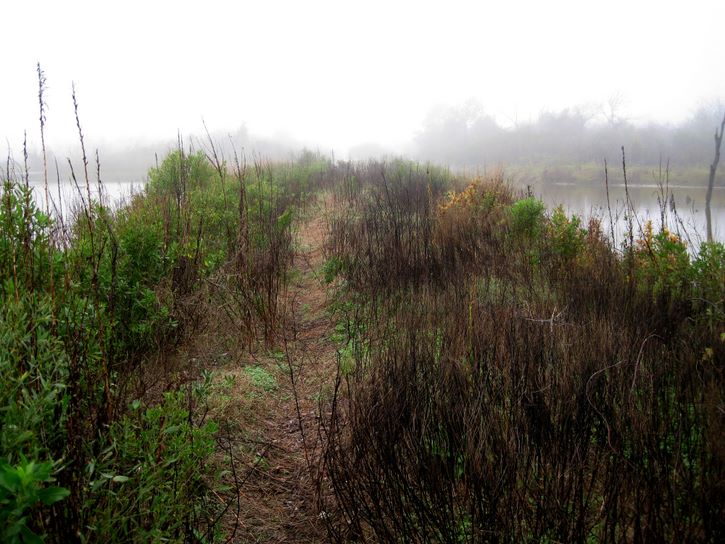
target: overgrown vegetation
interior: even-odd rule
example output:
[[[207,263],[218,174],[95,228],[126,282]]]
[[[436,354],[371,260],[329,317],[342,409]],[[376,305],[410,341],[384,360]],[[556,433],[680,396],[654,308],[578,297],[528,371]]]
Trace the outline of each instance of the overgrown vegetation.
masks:
[[[39,209],[32,196],[27,165],[7,160],[0,199],[0,533],[7,542],[209,542],[236,537],[243,484],[260,471],[287,493],[268,458],[272,449],[297,457],[306,478],[317,478],[318,510],[332,541],[430,542],[719,541],[725,538],[725,376],[725,249],[721,243],[705,242],[696,251],[667,228],[667,194],[662,193],[662,224],[638,223],[628,194],[627,233],[620,244],[606,235],[598,220],[573,217],[509,186],[501,172],[477,178],[459,177],[442,168],[403,161],[358,163],[330,162],[308,152],[288,165],[225,156],[211,139],[197,152],[182,143],[149,172],[147,187],[118,208],[104,201],[98,154],[93,177],[77,121],[83,161],[71,176],[77,200]],[[300,300],[286,296],[294,265],[293,229],[314,195],[329,205],[326,263],[306,266],[333,295],[337,327],[293,321],[313,300],[320,315],[325,311],[324,295]],[[268,397],[287,397],[296,414],[283,414],[287,434],[299,432],[298,451],[252,436],[247,475],[238,474],[233,433],[247,432],[222,418],[237,409],[233,394],[262,409]],[[337,344],[337,373],[315,393],[318,416],[299,397],[303,366],[289,346],[300,333],[316,358],[325,354],[324,342]],[[203,336],[225,336],[219,343],[253,355],[250,362],[215,374],[181,349]],[[44,78],[39,70],[42,134]],[[237,506],[232,529],[221,524]],[[258,353],[265,352],[275,365],[265,365]],[[307,424],[319,425],[316,443]]]
[[[410,166],[395,184],[384,165],[355,169],[341,185],[356,179],[358,194],[338,192],[338,212],[330,222],[330,261],[346,286],[344,294],[356,308],[347,317],[348,347],[342,351],[337,389],[326,431],[328,446],[325,461],[335,500],[328,503],[330,536],[335,540],[416,542],[547,541],[717,541],[723,538],[723,428],[725,337],[725,281],[722,243],[705,243],[693,257],[679,237],[650,223],[616,249],[595,219],[586,224],[558,209],[548,214],[540,202],[508,188],[500,175],[474,181],[463,190],[445,193],[451,182],[442,174]]]
[[[39,209],[31,193],[27,167],[8,159],[3,177],[0,212],[0,463],[0,512],[4,540],[17,542],[176,541],[211,541],[223,506],[209,496],[219,486],[221,466],[210,459],[216,448],[216,424],[203,416],[209,388],[185,370],[191,363],[173,358],[175,346],[205,329],[211,309],[221,303],[244,344],[272,343],[283,318],[278,302],[292,261],[291,231],[293,214],[307,199],[304,186],[287,183],[318,165],[273,166],[257,160],[251,167],[237,160],[233,168],[201,152],[187,151],[182,143],[151,171],[146,189],[119,208],[109,207],[103,196],[98,155],[96,159],[96,180],[92,179],[78,122],[83,165],[71,178],[79,196],[68,213],[69,203],[53,202],[55,212]],[[41,115],[44,80],[41,71]]]

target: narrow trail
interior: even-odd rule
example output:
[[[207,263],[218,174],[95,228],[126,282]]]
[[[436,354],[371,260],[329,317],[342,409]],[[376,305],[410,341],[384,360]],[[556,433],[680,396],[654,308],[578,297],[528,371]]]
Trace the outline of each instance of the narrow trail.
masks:
[[[336,346],[331,337],[334,327],[328,311],[330,293],[320,274],[324,259],[324,246],[326,234],[326,200],[320,199],[310,206],[306,219],[299,226],[295,240],[294,272],[284,301],[288,318],[278,352],[250,355],[234,364],[224,365],[214,371],[217,380],[238,380],[221,410],[224,418],[237,423],[236,428],[243,438],[235,458],[242,462],[239,470],[244,476],[244,484],[240,486],[239,502],[225,516],[225,527],[236,527],[232,542],[320,542],[325,540],[326,533],[323,521],[319,518],[316,500],[316,482],[307,466],[319,453],[318,420],[320,395],[331,388],[335,378]]]

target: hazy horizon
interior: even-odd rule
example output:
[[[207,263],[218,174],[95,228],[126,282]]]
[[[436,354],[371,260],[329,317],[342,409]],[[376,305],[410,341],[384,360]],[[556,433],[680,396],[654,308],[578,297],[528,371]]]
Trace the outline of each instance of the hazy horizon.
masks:
[[[664,6],[657,2],[610,2],[597,8],[578,2],[511,2],[504,5],[472,5],[468,3],[374,2],[353,5],[336,2],[245,2],[229,8],[219,1],[198,5],[187,2],[130,2],[111,6],[88,2],[27,2],[4,5],[6,28],[0,40],[8,53],[3,70],[8,82],[0,93],[0,135],[13,150],[19,148],[26,128],[31,146],[38,143],[37,61],[47,75],[47,141],[60,155],[75,147],[76,135],[72,113],[71,82],[75,82],[84,132],[93,145],[108,150],[172,140],[176,134],[203,134],[202,119],[213,132],[231,132],[245,126],[254,137],[290,142],[342,155],[363,143],[401,152],[413,141],[437,110],[475,103],[504,127],[537,120],[541,113],[579,107],[604,120],[610,99],[616,100],[617,114],[638,124],[682,122],[703,106],[721,103],[725,97],[725,76],[721,70],[725,38],[720,29],[725,7],[704,1],[689,2],[686,7]]]

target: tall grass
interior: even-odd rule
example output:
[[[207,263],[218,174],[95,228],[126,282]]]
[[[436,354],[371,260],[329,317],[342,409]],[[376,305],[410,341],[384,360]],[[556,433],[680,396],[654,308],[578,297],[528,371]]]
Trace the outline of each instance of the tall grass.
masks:
[[[332,540],[431,542],[532,541],[717,541],[723,537],[723,406],[725,402],[723,316],[725,300],[725,253],[721,244],[707,244],[691,259],[683,242],[663,227],[657,235],[648,224],[623,252],[615,251],[595,219],[585,226],[559,209],[547,214],[539,201],[512,191],[499,176],[474,182],[463,191],[443,195],[423,177],[409,184],[364,183],[356,195],[342,193],[344,212],[331,220],[330,259],[337,259],[348,297],[358,308],[348,325],[349,343],[341,357],[337,387],[324,433],[328,441],[325,463],[335,499],[326,504]]]
[[[284,314],[280,303],[292,261],[292,217],[307,197],[308,186],[289,182],[311,176],[317,165],[273,166],[256,160],[253,169],[232,168],[180,143],[157,167],[150,170],[147,187],[118,209],[109,206],[104,197],[99,153],[93,165],[87,157],[75,92],[73,97],[82,161],[80,169],[68,161],[77,197],[73,203],[55,201],[46,182],[47,210],[40,210],[33,199],[27,166],[7,159],[0,198],[0,456],[2,540],[25,543],[42,536],[48,542],[143,541],[192,541],[213,539],[222,506],[210,498],[222,467],[210,462],[216,447],[216,425],[204,418],[203,406],[209,389],[203,382],[173,380],[164,369],[168,364],[188,365],[171,355],[180,344],[194,337],[220,315],[215,311],[223,299],[228,318],[246,344],[273,343]],[[40,71],[41,131],[44,123],[43,78]]]

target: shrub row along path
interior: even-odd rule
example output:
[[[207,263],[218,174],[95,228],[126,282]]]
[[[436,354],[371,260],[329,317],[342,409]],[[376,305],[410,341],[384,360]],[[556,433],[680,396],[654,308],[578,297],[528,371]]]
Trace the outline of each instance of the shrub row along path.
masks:
[[[326,214],[328,200],[321,198],[312,204],[296,233],[293,274],[284,300],[287,318],[277,350],[271,353],[241,354],[237,360],[215,368],[215,383],[234,381],[228,402],[217,409],[218,415],[236,428],[237,438],[230,441],[237,465],[237,479],[244,482],[239,488],[239,503],[234,496],[223,523],[227,538],[233,534],[232,542],[325,542],[326,530],[319,513],[316,490],[317,479],[308,466],[316,466],[321,452],[319,436],[319,399],[333,388],[336,371],[336,345],[331,338],[334,328],[328,308],[333,293],[324,282],[320,272],[324,259],[324,245],[327,231]],[[228,502],[231,497],[218,497]]]

